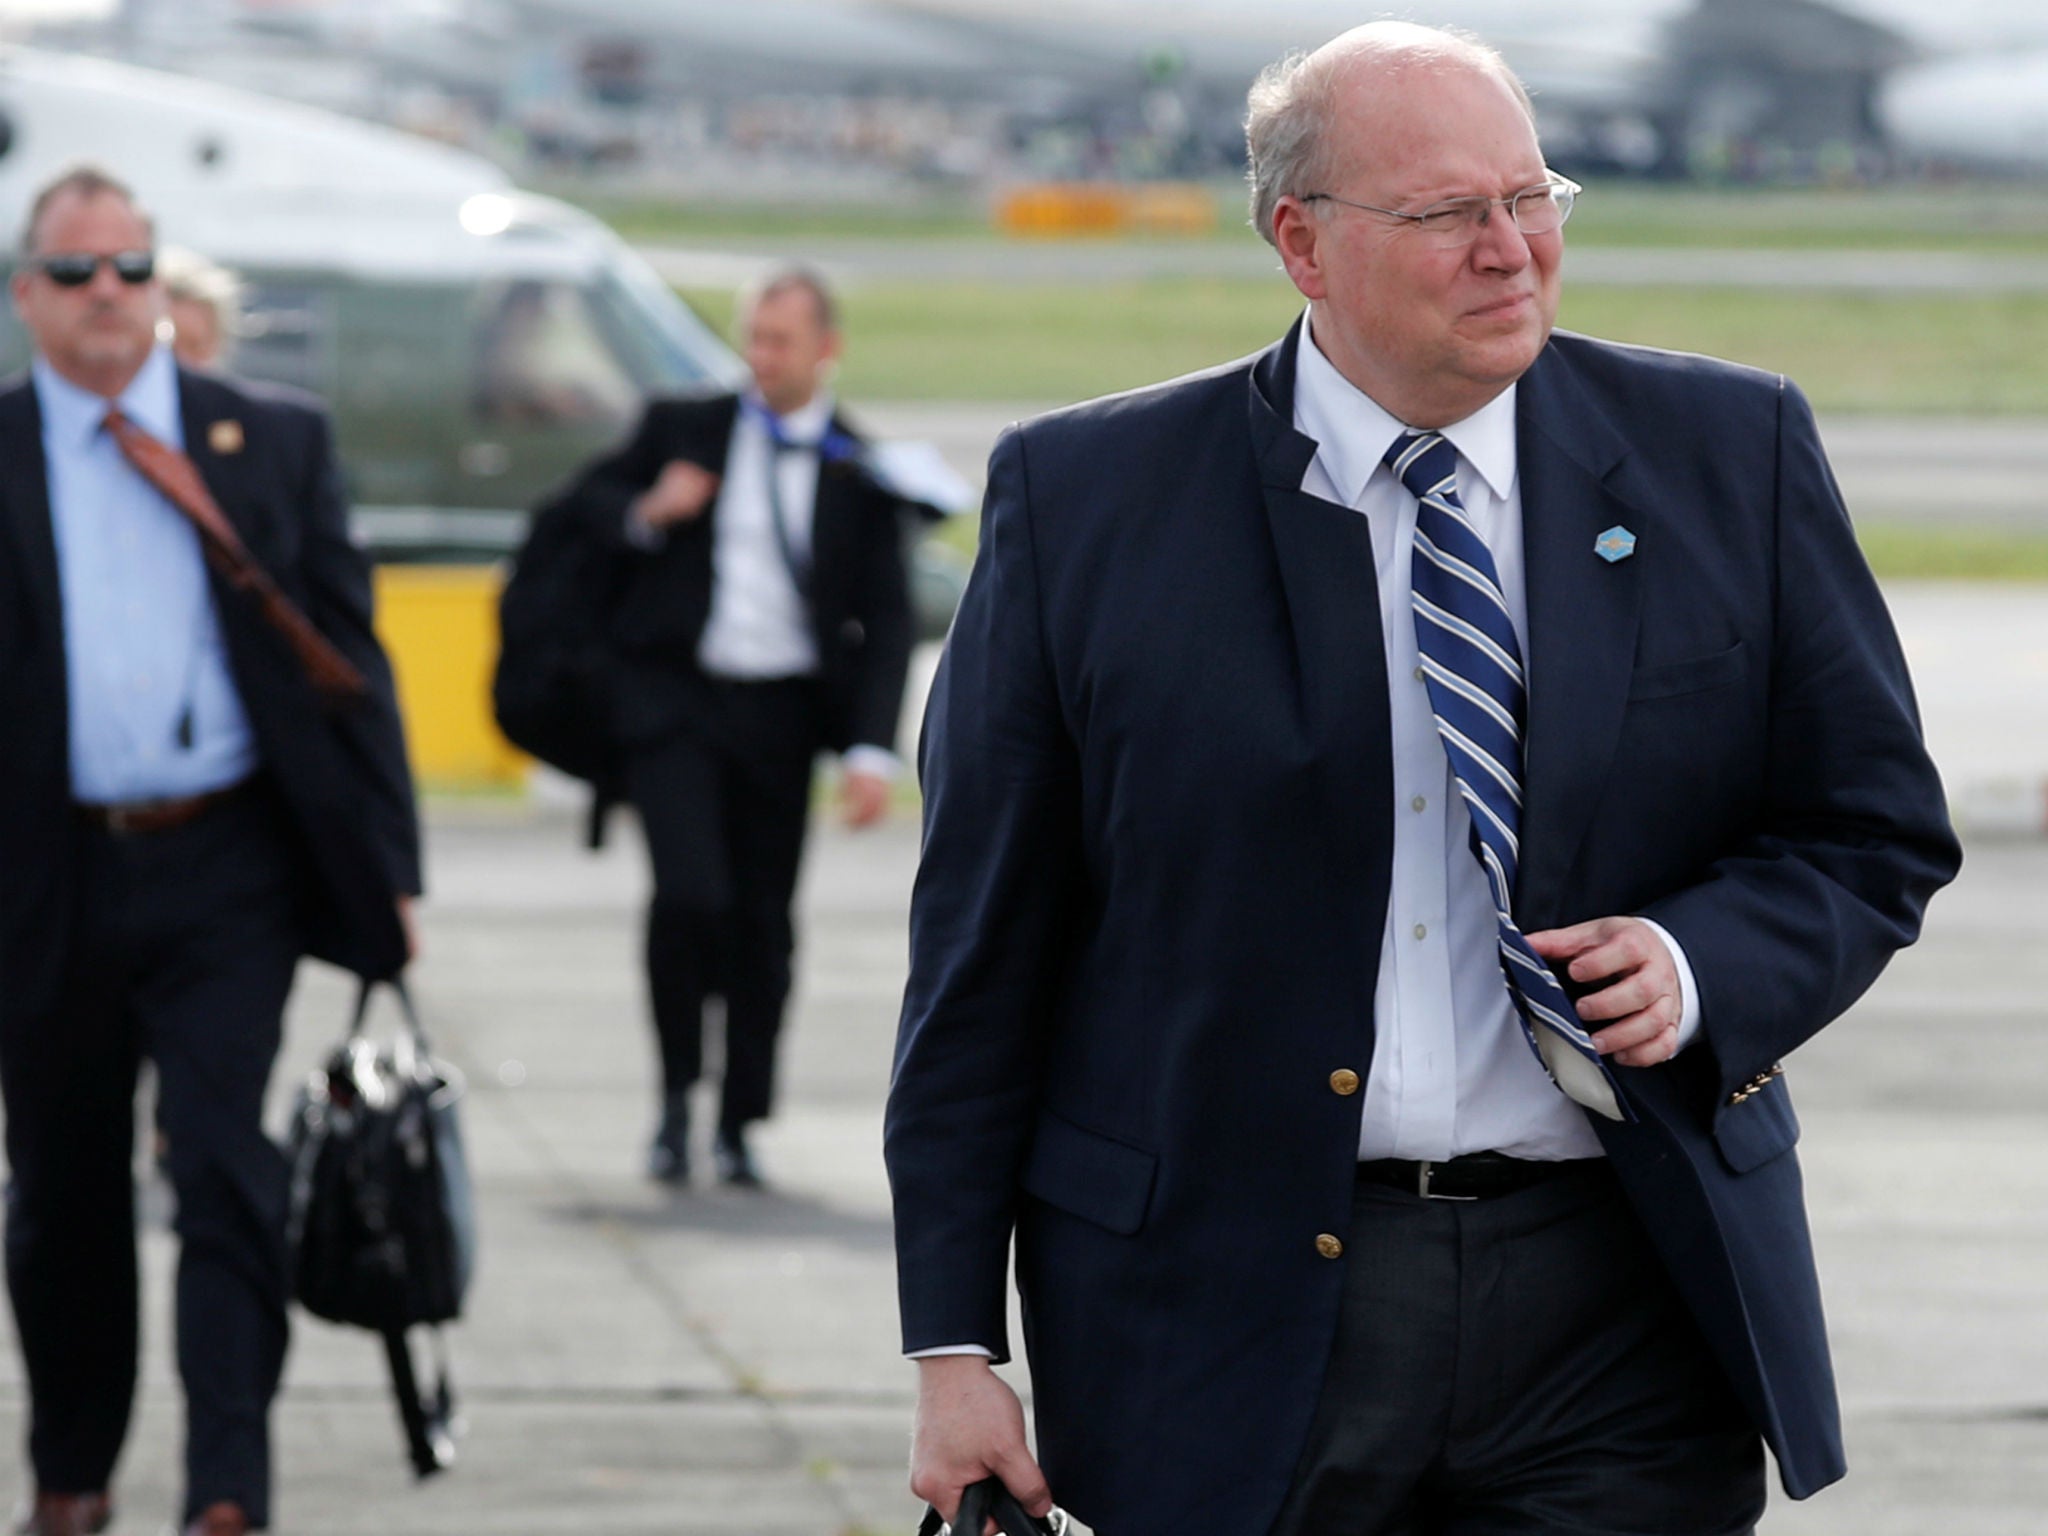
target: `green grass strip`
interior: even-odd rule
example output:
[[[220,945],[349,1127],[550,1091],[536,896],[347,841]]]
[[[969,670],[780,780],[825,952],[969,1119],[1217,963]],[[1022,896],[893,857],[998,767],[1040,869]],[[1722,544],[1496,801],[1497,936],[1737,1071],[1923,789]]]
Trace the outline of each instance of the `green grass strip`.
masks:
[[[1094,285],[911,282],[866,284],[846,295],[848,345],[841,385],[851,399],[1069,401],[1129,388],[1216,364],[1258,349],[1280,334],[1298,310],[1299,298],[1283,280],[1164,277]],[[1725,357],[1791,375],[1822,411],[1916,414],[2048,415],[2048,293],[1878,293],[1704,288],[1567,287],[1560,323],[1595,335]],[[694,289],[685,295],[717,326],[730,318],[730,293]]]
[[[2048,530],[1984,525],[1944,525],[1875,522],[1857,525],[1857,538],[1875,573],[1882,579],[1961,579],[2025,582],[2048,581]],[[979,517],[970,513],[950,519],[935,536],[968,557],[974,554],[979,536]]]
[[[1567,279],[1560,323],[1594,335],[1718,356],[1788,374],[1823,411],[1955,415],[2048,415],[2048,292],[1923,293],[1603,287],[1571,288]]]
[[[1881,578],[1958,579],[2035,582],[2048,579],[2048,531],[1984,526],[1940,526],[1875,522],[1857,527],[1859,541],[1876,574]]]
[[[2039,256],[2048,246],[2048,186],[2020,181],[1949,186],[1733,188],[1595,181],[1573,215],[1571,242],[1583,246],[1941,251]],[[705,202],[590,197],[571,185],[554,189],[610,223],[629,239],[652,242],[787,243],[931,238],[998,243],[1006,239],[992,227],[988,200],[967,194],[940,194],[847,205]],[[1243,190],[1227,178],[1206,184],[1218,209],[1214,229],[1194,239],[1244,240]]]

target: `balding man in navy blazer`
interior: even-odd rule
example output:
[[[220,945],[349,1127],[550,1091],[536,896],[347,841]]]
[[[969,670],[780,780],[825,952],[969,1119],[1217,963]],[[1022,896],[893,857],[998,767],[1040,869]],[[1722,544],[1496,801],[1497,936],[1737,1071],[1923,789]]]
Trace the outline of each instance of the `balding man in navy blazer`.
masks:
[[[944,1510],[991,1472],[1039,1512],[1055,1498],[1104,1536],[1751,1531],[1764,1507],[1764,1444],[1796,1498],[1843,1474],[1839,1422],[1781,1060],[1862,994],[1960,860],[1894,635],[1797,390],[1771,374],[1552,332],[1570,184],[1545,166],[1522,89],[1490,49],[1421,27],[1377,23],[1267,72],[1248,121],[1255,221],[1309,305],[1286,339],[1252,360],[1025,423],[994,451],[980,558],[931,697],[923,747],[927,825],[888,1131],[905,1341],[922,1375],[912,1488]],[[1464,626],[1457,595],[1426,602],[1418,519],[1452,516],[1486,552],[1439,565],[1492,603],[1525,693],[1501,700],[1443,661],[1435,628]],[[1038,1460],[1027,1450],[1017,1398],[988,1368],[1007,1357],[1005,1270],[1013,1240],[1035,1398]],[[1495,712],[1517,747],[1490,788],[1459,756],[1458,696]],[[1474,825],[1519,815],[1503,913]],[[1549,1026],[1513,956],[1559,976],[1578,1016]],[[1455,469],[1418,488],[1412,462],[1426,449]]]

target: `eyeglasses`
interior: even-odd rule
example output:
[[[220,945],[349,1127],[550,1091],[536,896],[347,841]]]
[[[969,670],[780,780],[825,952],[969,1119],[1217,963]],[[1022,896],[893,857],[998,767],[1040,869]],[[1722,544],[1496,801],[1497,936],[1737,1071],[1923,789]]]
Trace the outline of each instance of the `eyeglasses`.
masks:
[[[1359,203],[1326,192],[1303,195],[1302,202],[1326,201],[1407,222],[1432,245],[1450,249],[1473,243],[1488,223],[1495,206],[1506,207],[1517,229],[1526,236],[1553,233],[1565,224],[1583,187],[1568,179],[1553,175],[1544,181],[1501,198],[1470,196],[1445,200],[1414,213]]]
[[[139,285],[150,281],[154,274],[154,253],[149,250],[131,250],[104,256],[90,253],[62,253],[36,258],[30,264],[59,286],[69,288],[81,287],[91,282],[102,262],[110,265],[119,279],[127,285]]]

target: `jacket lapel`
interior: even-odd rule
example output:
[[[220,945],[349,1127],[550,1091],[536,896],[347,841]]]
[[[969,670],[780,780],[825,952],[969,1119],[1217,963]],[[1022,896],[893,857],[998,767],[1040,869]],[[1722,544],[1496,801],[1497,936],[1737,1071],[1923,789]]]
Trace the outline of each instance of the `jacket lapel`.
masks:
[[[818,469],[811,530],[811,565],[813,576],[822,567],[829,567],[843,546],[851,539],[853,514],[864,473],[857,458],[843,457],[828,461],[821,455]],[[827,431],[859,443],[844,419],[835,411]]]
[[[34,611],[32,622],[54,629],[59,623],[60,586],[38,404],[33,384],[25,378],[0,396],[0,537],[11,541],[22,577],[21,588]]]
[[[699,401],[692,400],[679,418],[680,429],[670,447],[669,457],[693,461],[723,479],[727,469],[733,433],[740,408],[740,396],[728,394]],[[711,552],[723,491],[714,495],[701,520],[702,537],[682,540],[673,536],[667,541],[671,549],[686,548],[691,551],[690,562],[701,569],[702,579],[708,584],[711,578]]]
[[[1299,321],[1284,340],[1259,357],[1252,370],[1250,428],[1268,526],[1275,552],[1292,643],[1298,709],[1312,742],[1333,752],[1335,762],[1364,769],[1355,791],[1370,806],[1391,805],[1391,763],[1387,746],[1388,688],[1370,529],[1359,513],[1302,491],[1300,483],[1319,446],[1293,426],[1295,359],[1304,329]]]
[[[1633,483],[1627,443],[1552,349],[1544,350],[1518,390],[1518,466],[1523,514],[1530,666],[1517,915],[1525,926],[1547,926],[1572,916],[1557,910],[1561,893],[1592,817],[1617,743],[1634,663],[1642,593],[1638,559],[1604,560],[1594,549],[1600,534],[1620,524],[1644,543],[1656,539],[1655,515]]]
[[[1286,722],[1298,739],[1276,744],[1314,767],[1310,782],[1319,784],[1316,850],[1295,850],[1302,869],[1322,869],[1351,893],[1354,932],[1371,937],[1324,972],[1340,985],[1330,1000],[1367,1028],[1357,1043],[1361,1060],[1370,1060],[1372,1002],[1391,883],[1394,792],[1388,681],[1370,526],[1360,513],[1302,491],[1301,483],[1319,445],[1294,427],[1295,363],[1304,328],[1299,322],[1284,340],[1261,356],[1251,369],[1249,425],[1267,530],[1272,544],[1291,655],[1294,698],[1266,703],[1259,718]]]
[[[247,423],[235,399],[205,378],[180,368],[178,372],[179,397],[186,456],[192,461],[220,508],[257,561],[275,574],[275,533],[259,515],[246,490]]]
[[[726,394],[707,401],[702,415],[696,419],[701,436],[698,441],[689,445],[684,455],[713,472],[723,475],[729,457],[733,431],[741,406],[741,397],[736,394]]]

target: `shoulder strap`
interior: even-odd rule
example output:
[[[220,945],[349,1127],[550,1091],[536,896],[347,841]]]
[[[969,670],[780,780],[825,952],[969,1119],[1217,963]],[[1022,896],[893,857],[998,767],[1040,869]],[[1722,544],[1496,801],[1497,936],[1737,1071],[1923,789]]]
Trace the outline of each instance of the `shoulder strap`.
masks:
[[[437,1385],[431,1397],[422,1398],[404,1328],[382,1330],[394,1393],[414,1473],[423,1479],[451,1466],[456,1458],[452,1428],[453,1398],[445,1355],[439,1356]]]

